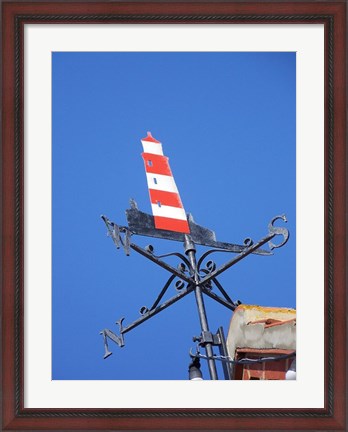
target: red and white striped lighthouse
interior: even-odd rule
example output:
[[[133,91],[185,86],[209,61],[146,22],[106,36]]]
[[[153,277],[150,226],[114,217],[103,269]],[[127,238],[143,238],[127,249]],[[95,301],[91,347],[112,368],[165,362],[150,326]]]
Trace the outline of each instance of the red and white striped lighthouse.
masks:
[[[160,229],[185,233],[189,233],[190,231],[187,219],[186,213],[183,207],[177,187],[174,180],[169,164],[168,157],[164,156],[161,142],[152,137],[151,132],[147,132],[147,137],[141,140],[144,151],[142,155],[144,161],[152,211],[154,218],[155,228]]]

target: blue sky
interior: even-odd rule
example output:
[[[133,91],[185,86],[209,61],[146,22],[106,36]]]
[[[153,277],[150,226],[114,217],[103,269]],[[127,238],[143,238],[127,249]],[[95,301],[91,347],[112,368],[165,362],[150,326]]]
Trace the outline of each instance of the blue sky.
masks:
[[[126,225],[125,211],[129,206],[129,198],[135,198],[141,211],[151,212],[143,163],[141,140],[149,130],[162,144],[168,158],[186,211],[192,213],[196,222],[215,231],[218,240],[241,244],[247,236],[256,241],[267,234],[267,226],[272,217],[284,213],[288,217],[289,242],[270,257],[250,256],[220,276],[219,280],[231,298],[250,305],[296,307],[295,227],[296,115],[296,53],[73,53],[57,52],[52,54],[52,104],[53,120],[52,261],[52,328],[52,377],[56,380],[84,379],[141,380],[180,380],[188,378],[189,350],[194,347],[192,337],[200,334],[199,320],[193,293],[125,335],[125,345],[122,349],[111,343],[112,356],[105,360],[101,329],[108,328],[117,332],[115,321],[124,316],[126,325],[138,318],[141,306],[151,307],[170,274],[134,252],[128,257],[114,246],[99,215],[104,214],[120,225]],[[205,296],[209,326],[214,333],[221,324],[227,334],[232,312]],[[135,236],[131,240],[142,246],[152,243],[157,254],[184,250],[181,243]],[[231,254],[216,254],[216,263],[222,263],[231,258]],[[209,376],[204,360],[201,369],[206,380]],[[176,294],[175,288],[171,288],[166,298]],[[205,248],[197,248],[200,255]],[[169,259],[174,266],[178,261]]]

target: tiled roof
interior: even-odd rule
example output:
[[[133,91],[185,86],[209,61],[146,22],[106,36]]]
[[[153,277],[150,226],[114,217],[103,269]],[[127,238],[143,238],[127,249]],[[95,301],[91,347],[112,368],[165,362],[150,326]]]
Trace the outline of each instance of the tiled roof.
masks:
[[[245,347],[256,349],[281,349],[296,350],[296,309],[280,307],[266,307],[254,305],[246,305],[242,304],[235,309],[231,320],[227,338],[227,346],[229,354],[233,358],[237,349]]]
[[[296,323],[296,318],[294,318],[287,320],[280,320],[268,318],[266,319],[262,319],[248,322],[247,325],[254,324],[260,324],[264,323],[266,325],[263,327],[268,328],[273,327],[281,325],[292,322]]]

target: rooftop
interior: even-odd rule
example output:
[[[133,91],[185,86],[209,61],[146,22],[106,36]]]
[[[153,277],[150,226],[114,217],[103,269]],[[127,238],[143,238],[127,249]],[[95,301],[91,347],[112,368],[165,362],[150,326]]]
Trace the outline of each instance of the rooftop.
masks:
[[[159,143],[160,144],[161,142],[157,140],[152,136],[151,132],[148,131],[147,134],[147,136],[140,141],[147,141],[155,143]]]
[[[262,349],[296,349],[296,309],[277,307],[266,307],[255,305],[243,305],[238,306],[235,310],[231,320],[227,338],[227,345],[230,356],[234,358],[236,350],[241,348]]]

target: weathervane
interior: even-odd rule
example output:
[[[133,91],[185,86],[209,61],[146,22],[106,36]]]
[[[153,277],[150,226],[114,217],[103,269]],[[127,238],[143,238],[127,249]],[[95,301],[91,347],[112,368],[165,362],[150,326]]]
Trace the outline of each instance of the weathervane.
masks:
[[[147,137],[141,140],[143,147],[142,157],[144,162],[153,215],[141,212],[132,198],[130,202],[130,209],[126,210],[128,226],[120,226],[109,220],[105,215],[101,216],[107,228],[107,233],[112,239],[117,248],[123,247],[126,255],[130,255],[130,249],[135,251],[169,272],[170,276],[150,308],[143,306],[140,310],[141,317],[127,326],[123,325],[124,317],[115,322],[119,327],[119,335],[108,329],[102,331],[105,351],[104,360],[113,353],[109,351],[108,338],[120,347],[125,345],[124,338],[125,334],[191,293],[195,295],[201,329],[201,334],[193,339],[200,347],[204,347],[211,379],[218,380],[213,347],[218,346],[221,355],[227,355],[226,345],[222,327],[214,334],[210,331],[204,302],[204,294],[233,311],[241,302],[233,301],[217,279],[219,275],[251,254],[267,256],[272,255],[271,251],[284,245],[289,237],[289,231],[283,227],[274,226],[274,222],[279,219],[287,222],[285,215],[275,216],[268,225],[268,232],[263,238],[256,242],[249,238],[245,239],[243,245],[217,241],[214,231],[196,224],[191,214],[186,214],[168,162],[168,157],[164,156],[161,143],[148,132]],[[132,235],[138,235],[183,242],[184,254],[176,252],[156,256],[153,245],[143,248],[131,242]],[[219,267],[211,260],[206,261],[209,255],[220,252],[238,254]],[[211,247],[197,261],[195,244]],[[165,294],[174,282],[177,294],[165,301],[161,302]],[[172,255],[180,259],[177,267],[170,266],[164,259]],[[225,378],[230,379],[230,370],[225,365],[224,370]],[[282,236],[282,241],[276,244],[271,241],[276,236]],[[191,364],[196,368],[199,358],[191,354],[194,360]],[[220,294],[213,293],[213,285],[217,288]],[[267,243],[270,250],[260,249]]]

